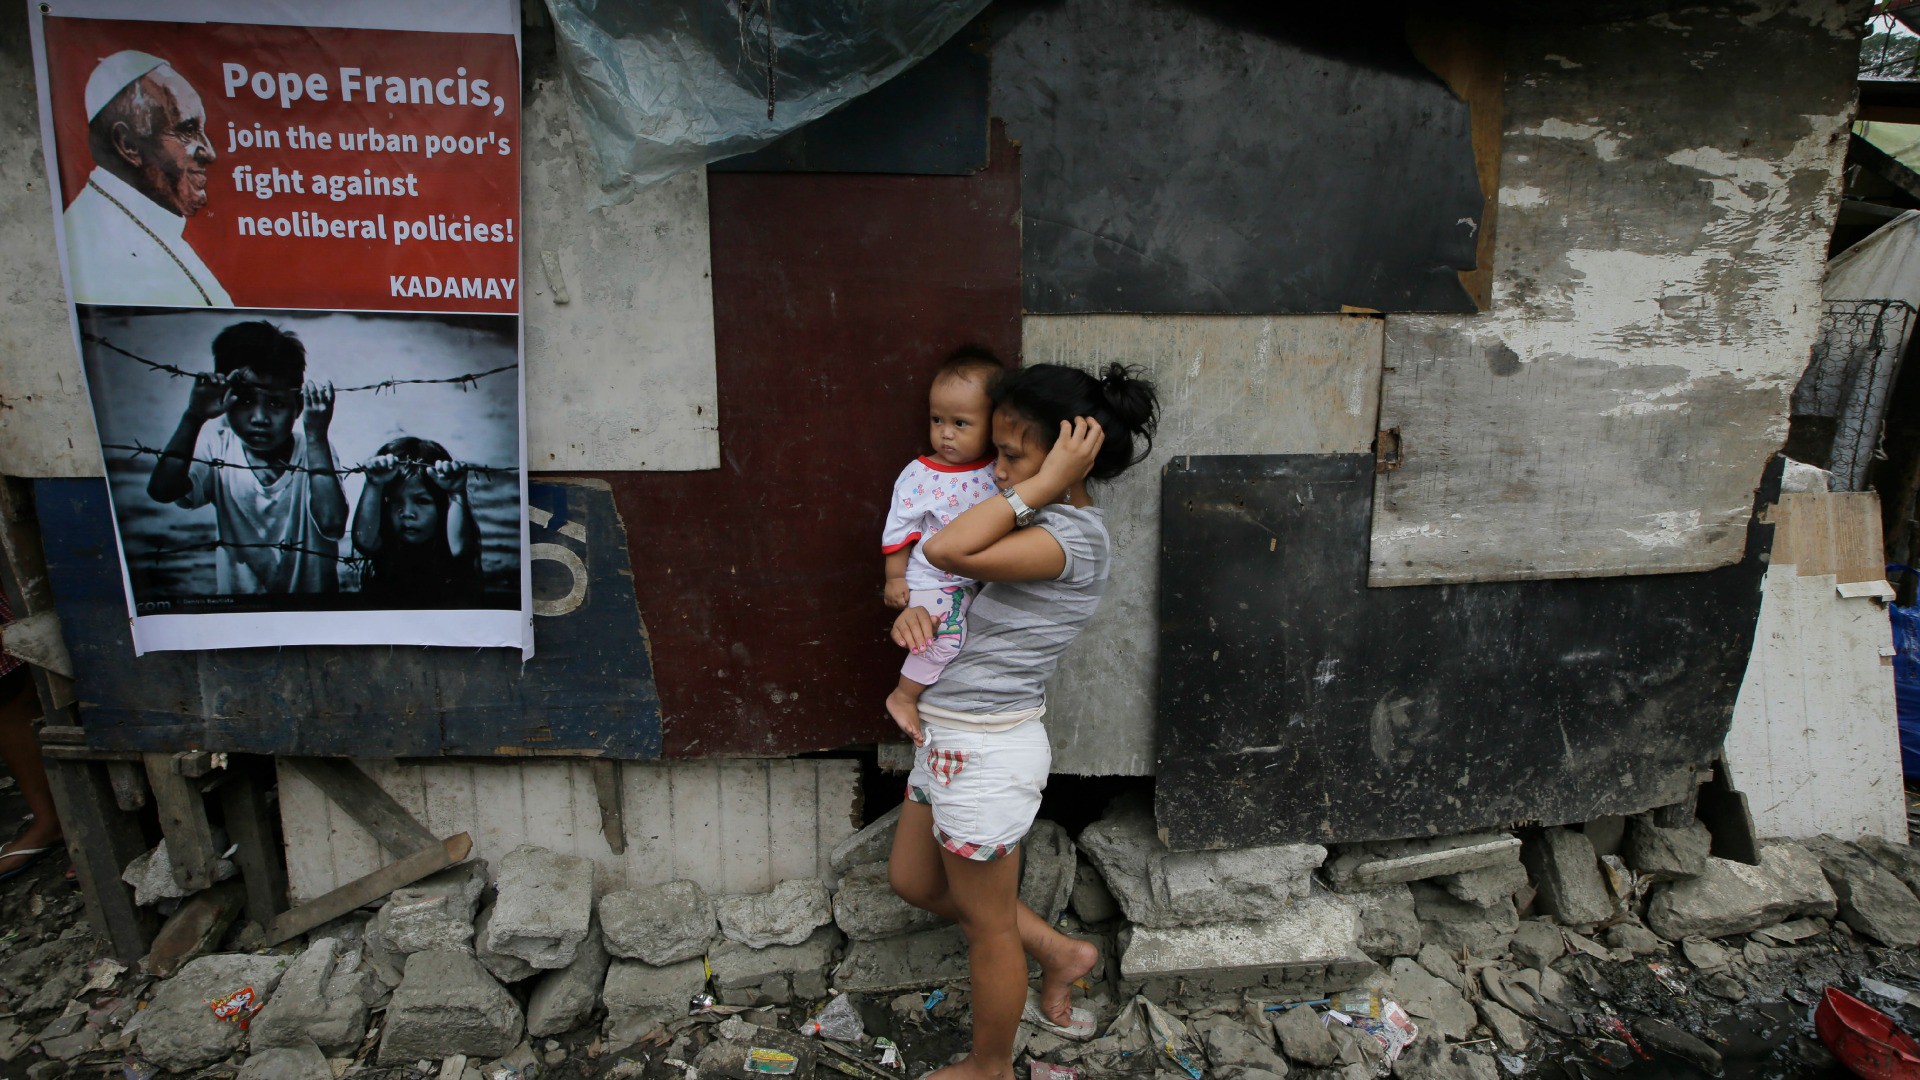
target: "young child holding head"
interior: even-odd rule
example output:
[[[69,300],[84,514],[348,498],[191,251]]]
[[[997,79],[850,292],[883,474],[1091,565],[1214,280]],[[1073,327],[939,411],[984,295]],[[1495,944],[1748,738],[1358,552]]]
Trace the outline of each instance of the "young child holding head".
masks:
[[[296,335],[262,319],[228,325],[212,341],[215,374],[196,376],[184,413],[148,481],[149,497],[190,509],[213,505],[220,543],[215,553],[217,595],[276,593],[326,593],[338,591],[336,553],[346,525],[346,507],[327,434],[334,407],[334,386],[306,381],[306,351]],[[220,420],[209,434],[202,428]]]
[[[355,548],[368,559],[362,582],[362,592],[382,600],[389,607],[478,606],[481,588],[479,529],[467,499],[467,469],[438,442],[403,435],[384,444],[366,466],[365,481],[354,517],[353,536]]]
[[[1005,367],[986,349],[970,346],[955,351],[936,370],[929,396],[930,453],[908,464],[896,480],[882,538],[885,572],[884,601],[893,608],[923,607],[931,614],[936,631],[932,640],[906,657],[898,684],[886,699],[886,708],[896,721],[918,717],[918,699],[959,651],[965,639],[965,614],[979,587],[973,580],[936,568],[923,557],[919,546],[967,509],[995,494],[989,388]]]

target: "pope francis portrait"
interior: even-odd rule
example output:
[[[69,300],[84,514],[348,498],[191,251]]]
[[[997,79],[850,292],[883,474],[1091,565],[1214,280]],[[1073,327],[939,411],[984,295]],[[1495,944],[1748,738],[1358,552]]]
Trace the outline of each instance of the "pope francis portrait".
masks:
[[[129,49],[104,58],[92,72],[85,89],[89,144],[94,165],[84,189],[67,207],[63,218],[73,301],[89,304],[232,307],[231,298],[183,236],[186,220],[207,205],[207,168],[216,158],[206,131],[206,112],[197,91],[162,58]]]

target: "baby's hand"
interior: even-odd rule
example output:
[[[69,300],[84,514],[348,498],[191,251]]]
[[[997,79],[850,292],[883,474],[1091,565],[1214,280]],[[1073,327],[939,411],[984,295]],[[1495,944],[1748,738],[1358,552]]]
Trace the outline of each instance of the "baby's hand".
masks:
[[[195,375],[186,411],[189,416],[200,421],[211,421],[225,414],[228,406],[231,375],[209,374]]]
[[[395,455],[383,454],[370,459],[364,466],[366,476],[369,482],[382,485],[390,482],[398,475],[401,469],[400,459]]]
[[[464,463],[453,461],[439,461],[426,466],[424,472],[428,479],[443,490],[450,492],[462,492],[466,489],[468,471]]]
[[[905,578],[891,578],[886,581],[883,593],[884,604],[888,607],[895,610],[903,610],[910,601],[910,591]]]

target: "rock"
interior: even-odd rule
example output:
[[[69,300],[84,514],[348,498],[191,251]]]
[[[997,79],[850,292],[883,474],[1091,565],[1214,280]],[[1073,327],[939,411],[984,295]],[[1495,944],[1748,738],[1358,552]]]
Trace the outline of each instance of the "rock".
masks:
[[[154,936],[144,963],[146,970],[161,978],[170,977],[189,961],[215,951],[238,916],[245,901],[245,888],[239,881],[228,881],[197,893],[183,901]]]
[[[175,881],[167,841],[163,838],[154,849],[136,857],[127,864],[122,874],[122,881],[134,887],[136,904],[142,906],[157,904],[163,900],[185,898],[190,893]],[[236,867],[229,859],[216,859],[214,870],[214,882],[232,879],[238,872]]]
[[[1703,971],[1709,971],[1724,968],[1732,955],[1730,951],[1704,938],[1687,938],[1682,943],[1682,950],[1689,963],[1697,969]]]
[[[1587,838],[1599,857],[1619,854],[1623,845],[1627,819],[1620,815],[1607,815],[1588,821],[1581,827],[1581,831]]]
[[[1018,895],[1023,903],[1050,923],[1066,910],[1074,887],[1078,862],[1076,848],[1064,828],[1049,820],[1041,819],[1035,821],[1027,836],[1021,841],[1022,873]]]
[[[521,1041],[525,1021],[519,1004],[470,954],[450,949],[411,953],[406,962],[405,976],[392,995],[380,1041],[378,1059],[385,1066],[403,1065],[423,1058],[438,1059],[457,1053],[488,1057],[503,1055]],[[501,860],[503,879],[507,865],[518,851]]]
[[[1386,983],[1383,989],[1398,1001],[1415,1019],[1429,1021],[1452,1041],[1464,1041],[1476,1023],[1474,1009],[1457,990],[1428,971],[1414,960],[1405,957],[1395,959],[1388,970]]]
[[[1399,884],[1364,892],[1344,894],[1357,908],[1360,920],[1358,944],[1362,951],[1374,958],[1415,955],[1422,948],[1422,930],[1409,885]]]
[[[1481,907],[1490,907],[1506,902],[1511,902],[1515,893],[1528,885],[1527,873],[1516,852],[1513,860],[1493,866],[1463,873],[1436,877],[1433,881],[1456,898]]]
[[[385,948],[404,955],[419,951],[467,949],[473,939],[475,912],[487,884],[487,863],[482,860],[471,860],[394,891],[374,921]]]
[[[1621,923],[1609,928],[1602,937],[1606,944],[1617,949],[1624,949],[1637,956],[1653,954],[1663,951],[1665,945],[1659,937],[1644,927],[1634,923]]]
[[[528,999],[526,1014],[526,1029],[529,1036],[546,1036],[562,1034],[584,1024],[591,1016],[596,1006],[610,966],[610,957],[603,945],[601,929],[595,924],[580,945],[573,961],[566,967],[543,974]]]
[[[1083,829],[1078,838],[1079,847],[1095,867],[1128,920],[1138,925],[1150,925],[1157,915],[1147,877],[1150,858],[1166,851],[1158,836],[1150,804],[1132,800],[1117,800],[1104,817]]]
[[[1271,918],[1255,922],[1218,923],[1191,927],[1134,927],[1121,959],[1121,977],[1130,980],[1231,975],[1243,985],[1254,978],[1270,988],[1309,984],[1326,991],[1350,988],[1363,982],[1377,967],[1358,947],[1359,916],[1351,898],[1321,891],[1277,909]]]
[[[1456,989],[1464,992],[1468,984],[1467,976],[1455,958],[1440,947],[1429,944],[1421,947],[1416,958],[1418,963],[1436,977],[1441,979]]]
[[[1646,1050],[1671,1056],[1691,1064],[1711,1076],[1721,1076],[1724,1066],[1722,1056],[1716,1049],[1701,1039],[1660,1020],[1643,1017],[1632,1022],[1632,1032]]]
[[[1584,834],[1564,827],[1552,827],[1544,830],[1523,847],[1522,859],[1538,892],[1537,906],[1567,926],[1583,928],[1602,922],[1613,914],[1614,907],[1592,846]]]
[[[1822,836],[1802,843],[1819,860],[1823,872],[1836,897],[1838,917],[1853,929],[1887,946],[1912,946],[1920,943],[1920,899],[1891,871],[1860,848],[1829,836]]]
[[[855,865],[846,872],[832,900],[834,923],[850,938],[856,940],[874,940],[934,926],[942,922],[939,916],[910,905],[895,893],[890,883],[886,862]]]
[[[372,974],[357,969],[358,951],[343,957],[337,939],[323,938],[314,941],[288,966],[275,995],[249,1025],[252,1049],[293,1048],[312,1043],[322,1055],[350,1056],[365,1036],[368,1013],[366,993]]]
[[[1663,828],[1654,824],[1650,815],[1642,814],[1630,819],[1621,851],[1623,861],[1635,872],[1657,880],[1683,880],[1697,876],[1705,870],[1711,847],[1711,834],[1703,823],[1695,821],[1682,828]]]
[[[549,970],[567,966],[587,934],[593,911],[594,864],[589,859],[559,853],[525,844],[501,858],[496,883],[497,896],[485,944],[486,949],[519,958],[535,968]]]
[[[834,972],[833,985],[841,991],[860,993],[893,993],[966,981],[969,977],[966,941],[957,925],[938,928],[875,941],[858,941],[851,944],[844,959]]]
[[[1423,939],[1457,954],[1463,948],[1474,957],[1494,957],[1503,953],[1518,925],[1518,915],[1511,899],[1485,907],[1459,900],[1441,888],[1421,881],[1409,886],[1421,926]]]
[[[1333,1065],[1338,1055],[1338,1048],[1328,1032],[1325,1021],[1311,1006],[1301,1005],[1275,1014],[1272,1021],[1273,1028],[1287,1057],[1298,1063],[1318,1068],[1326,1068]]]
[[[1519,839],[1501,833],[1478,833],[1459,836],[1365,843],[1346,847],[1326,865],[1328,878],[1336,891],[1355,891],[1470,872],[1503,865],[1518,865]]]
[[[1920,852],[1907,844],[1894,842],[1879,836],[1866,835],[1859,838],[1859,845],[1870,857],[1893,872],[1912,891],[1920,896]]]
[[[1263,1070],[1269,1074],[1284,1076],[1287,1071],[1286,1061],[1275,1048],[1265,1031],[1255,1032],[1234,1016],[1218,1014],[1196,1022],[1193,1029],[1209,1061],[1220,1076],[1246,1076],[1245,1070]]]
[[[602,990],[602,1002],[607,1010],[605,1031],[614,1041],[624,1038],[629,1042],[644,1034],[653,1023],[685,1015],[692,996],[703,991],[706,983],[705,964],[700,958],[657,967],[636,960],[616,959],[611,962]]]
[[[489,900],[480,910],[474,924],[473,948],[476,958],[496,979],[504,984],[518,983],[532,977],[540,971],[519,957],[496,952],[486,946],[495,905]]]
[[[1420,1037],[1407,1047],[1393,1070],[1395,1075],[1423,1080],[1498,1080],[1499,1071],[1492,1057],[1466,1048],[1450,1045],[1441,1040]]]
[[[374,981],[384,990],[390,990],[398,985],[404,976],[405,955],[387,948],[378,931],[377,923],[371,920],[365,925],[361,948],[364,962]]]
[[[1736,979],[1725,971],[1708,973],[1698,984],[1708,992],[1727,1001],[1736,1002],[1744,1000],[1747,995],[1745,987]]]
[[[1292,900],[1311,892],[1313,871],[1325,860],[1326,848],[1313,844],[1293,844],[1210,851],[1156,853],[1148,863],[1148,883],[1155,910],[1154,923],[1162,926],[1201,925],[1224,921],[1264,920]]]
[[[140,1051],[149,1060],[167,1071],[185,1074],[225,1058],[241,1045],[246,1033],[239,1025],[216,1018],[207,1003],[252,986],[257,1000],[270,1001],[287,965],[287,957],[238,954],[216,954],[191,961],[172,978],[160,983],[148,1009],[142,1013],[137,1038]]]
[[[901,806],[897,805],[873,822],[835,846],[829,857],[829,865],[836,874],[843,874],[853,867],[870,863],[886,861],[890,855],[895,829],[901,813]]]
[[[1081,859],[1077,864],[1075,883],[1070,898],[1070,905],[1075,915],[1082,923],[1090,925],[1102,923],[1117,917],[1121,912],[1118,904],[1099,872],[1090,862]]]
[[[1482,998],[1474,1004],[1478,1015],[1502,1046],[1515,1053],[1523,1052],[1527,1048],[1529,1041],[1525,1024],[1518,1015],[1499,1003],[1487,998]]]
[[[722,933],[728,938],[752,948],[799,945],[817,930],[833,921],[830,897],[824,885],[814,878],[796,878],[781,882],[767,893],[732,895],[719,898],[714,905]]]
[[[829,990],[826,971],[810,971],[791,973],[789,977],[790,991],[794,998],[801,1001],[816,1001],[827,997]]]
[[[1515,961],[1524,965],[1543,969],[1567,954],[1566,940],[1559,927],[1542,920],[1529,919],[1519,922],[1508,949]]]
[[[58,1060],[44,1060],[30,1065],[26,1071],[28,1080],[56,1080],[67,1075],[70,1069],[66,1062]]]
[[[334,1080],[334,1074],[325,1054],[311,1040],[301,1040],[293,1045],[254,1051],[246,1060],[237,1074],[237,1080]]]
[[[1698,877],[1670,882],[1655,892],[1647,906],[1647,923],[1653,931],[1671,942],[1691,936],[1721,937],[1762,928],[1799,915],[1834,916],[1838,902],[1816,858],[1795,844],[1776,841],[1762,845],[1759,865],[1754,866],[1713,857]]]
[[[834,954],[844,940],[843,935],[831,925],[816,930],[799,944],[753,948],[732,940],[723,941],[709,953],[707,961],[712,970],[715,987],[723,990],[755,986],[771,976],[823,969],[830,965]]]
[[[599,902],[599,917],[606,949],[612,956],[640,960],[652,966],[667,966],[705,954],[716,934],[717,924],[714,905],[696,883],[688,880],[677,880],[649,888],[610,893]]]

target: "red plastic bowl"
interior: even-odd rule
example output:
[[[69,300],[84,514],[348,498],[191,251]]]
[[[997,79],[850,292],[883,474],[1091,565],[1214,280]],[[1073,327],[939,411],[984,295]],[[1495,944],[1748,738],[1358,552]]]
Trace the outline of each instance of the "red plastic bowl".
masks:
[[[1838,989],[1828,987],[1815,1014],[1816,1031],[1827,1047],[1849,1070],[1866,1080],[1920,1080],[1920,1044],[1900,1030],[1889,1016]]]

